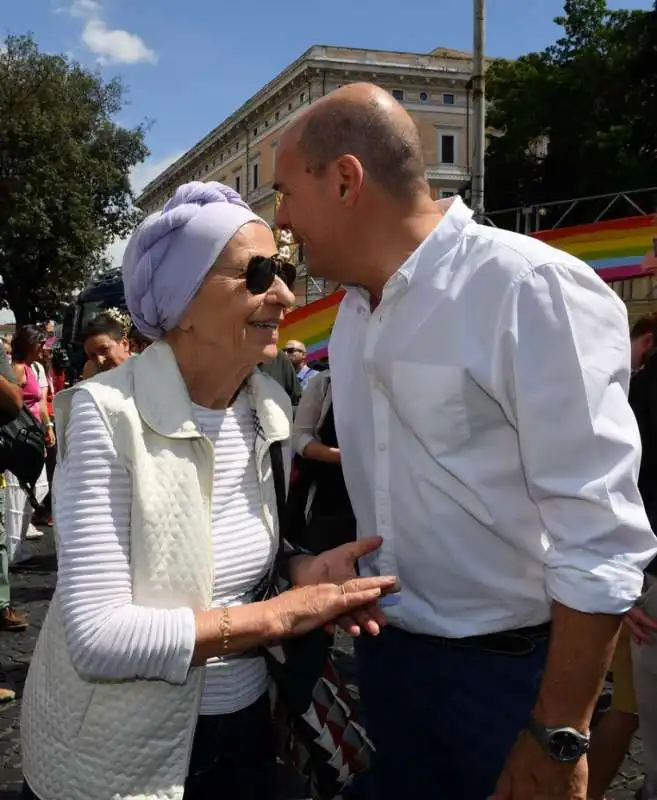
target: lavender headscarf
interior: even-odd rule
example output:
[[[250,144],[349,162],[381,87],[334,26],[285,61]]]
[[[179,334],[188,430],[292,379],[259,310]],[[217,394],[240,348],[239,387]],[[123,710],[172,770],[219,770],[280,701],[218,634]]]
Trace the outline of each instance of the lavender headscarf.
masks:
[[[251,222],[266,223],[251,210],[236,191],[218,182],[193,182],[181,186],[160,212],[151,215],[142,222],[131,238],[125,253],[122,269],[126,302],[134,324],[141,333],[156,340],[176,326],[211,268],[227,244],[240,228]]]

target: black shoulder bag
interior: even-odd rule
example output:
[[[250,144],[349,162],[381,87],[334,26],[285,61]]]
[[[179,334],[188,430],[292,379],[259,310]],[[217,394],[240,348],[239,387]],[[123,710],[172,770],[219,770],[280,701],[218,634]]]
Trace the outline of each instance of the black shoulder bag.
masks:
[[[330,649],[330,638],[322,628],[302,636],[286,640],[264,653],[276,690],[274,716],[282,759],[304,779],[314,800],[331,800],[339,796],[358,774],[369,768],[373,746],[359,722],[354,701],[337,671]],[[289,587],[288,559],[299,553],[284,540],[287,519],[285,473],[280,441],[271,445],[270,454],[278,508],[280,540],[274,575],[271,582],[270,595]]]
[[[26,493],[30,502],[35,509],[41,508],[35,496],[35,486],[45,465],[46,451],[44,427],[24,405],[17,417],[0,428],[0,473],[8,470],[17,478],[21,487]]]

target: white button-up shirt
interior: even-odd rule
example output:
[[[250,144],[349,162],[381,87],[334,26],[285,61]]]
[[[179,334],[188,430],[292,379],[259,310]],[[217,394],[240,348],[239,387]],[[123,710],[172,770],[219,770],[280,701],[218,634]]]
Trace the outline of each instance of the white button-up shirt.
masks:
[[[402,585],[401,603],[386,610],[391,623],[416,633],[461,637],[539,624],[549,619],[552,600],[583,612],[620,614],[630,608],[642,589],[642,570],[657,550],[637,489],[640,443],[637,427],[626,397],[631,373],[627,314],[621,301],[586,264],[537,240],[473,223],[471,213],[458,197],[442,204],[446,213],[434,231],[387,282],[379,306],[371,312],[368,294],[350,288],[339,310],[330,346],[333,403],[343,468],[361,536],[380,534],[385,542],[377,555],[361,565],[362,574],[398,574]]]

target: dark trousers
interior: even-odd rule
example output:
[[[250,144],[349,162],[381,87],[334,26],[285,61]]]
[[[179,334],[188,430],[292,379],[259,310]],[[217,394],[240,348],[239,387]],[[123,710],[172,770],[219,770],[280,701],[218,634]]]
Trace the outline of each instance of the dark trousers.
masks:
[[[438,640],[406,633],[392,627],[383,630],[380,636],[357,639],[356,647],[360,688],[365,724],[377,750],[373,773],[376,800],[397,800],[401,797],[425,797],[434,800],[485,800],[492,795],[508,754],[519,733],[526,724],[535,702],[547,654],[548,633],[533,637],[533,652],[523,655],[511,655],[489,652],[478,647],[469,648],[447,645]]]
[[[267,693],[249,708],[233,714],[217,716],[200,716],[195,733],[183,800],[275,800],[277,795],[276,778],[276,753],[269,706],[269,698]],[[39,800],[26,783],[20,800]]]

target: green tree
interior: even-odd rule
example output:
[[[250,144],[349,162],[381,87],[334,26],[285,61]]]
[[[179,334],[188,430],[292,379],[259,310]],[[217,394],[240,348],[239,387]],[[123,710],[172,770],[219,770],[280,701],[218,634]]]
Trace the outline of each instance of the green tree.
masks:
[[[115,123],[112,118],[124,106],[124,88],[117,78],[105,83],[101,77],[63,56],[43,54],[30,36],[8,37],[5,50],[0,52],[0,276],[0,307],[11,307],[19,324],[57,317],[72,291],[81,286],[102,261],[107,245],[117,236],[126,236],[135,225],[139,213],[133,208],[128,172],[148,155],[142,125],[130,130]]]
[[[650,57],[647,30],[654,26],[657,11],[611,11],[604,0],[567,0],[563,15],[555,20],[564,29],[560,40],[543,52],[522,57],[514,62],[494,62],[489,71],[490,125],[506,134],[490,143],[487,160],[487,207],[491,209],[527,205],[657,185],[657,164],[640,141],[647,126],[648,84],[657,74],[657,59]]]

